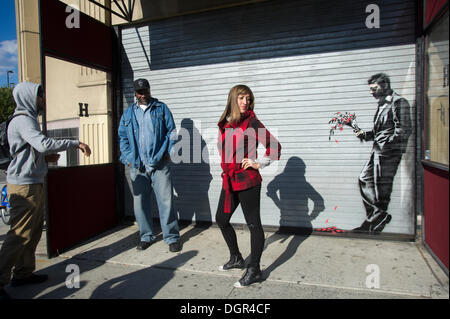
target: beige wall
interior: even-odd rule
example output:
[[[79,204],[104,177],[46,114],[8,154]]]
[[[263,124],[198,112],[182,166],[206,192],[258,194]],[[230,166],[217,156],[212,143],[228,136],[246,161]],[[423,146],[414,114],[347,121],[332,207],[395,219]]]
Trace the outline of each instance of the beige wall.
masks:
[[[87,158],[83,156],[79,156],[81,165],[86,165],[112,162],[112,129],[111,110],[112,106],[111,97],[111,85],[110,74],[105,72],[82,66],[50,57],[46,57],[45,61],[47,86],[46,90],[47,108],[47,129],[78,127],[80,140],[90,145],[92,152],[91,157]],[[78,103],[88,104],[89,117],[79,117],[79,107]]]
[[[110,79],[110,75],[105,72],[89,68],[84,67],[68,62],[50,57],[46,57],[45,61],[46,71],[46,89],[47,111],[47,122],[74,118],[78,118],[79,109],[78,103],[88,103],[89,116],[107,114],[111,109],[110,89],[111,85]]]
[[[28,81],[40,83],[41,79],[40,70],[40,56],[39,33],[38,10],[38,1],[34,0],[15,0],[16,12],[16,27],[17,33],[19,82]]]
[[[112,137],[111,133],[112,129],[112,121],[111,116],[105,115],[97,115],[93,116],[85,117],[80,118],[80,140],[82,140],[90,146],[93,154],[90,157],[80,156],[80,165],[87,165],[104,163],[108,163],[112,162]]]

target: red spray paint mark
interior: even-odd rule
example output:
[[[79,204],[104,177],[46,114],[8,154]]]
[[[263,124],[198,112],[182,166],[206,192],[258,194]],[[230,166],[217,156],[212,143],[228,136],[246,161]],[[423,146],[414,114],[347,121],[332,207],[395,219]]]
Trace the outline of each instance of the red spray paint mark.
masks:
[[[332,234],[340,233],[344,233],[347,231],[340,229],[339,229],[335,226],[330,226],[332,227],[318,228],[314,230],[316,231],[325,232],[334,233]],[[336,211],[338,207],[337,205],[335,206],[334,207],[334,211]],[[329,219],[326,219],[325,223],[329,223]]]
[[[329,232],[334,234],[337,233],[344,233],[347,231],[339,229],[335,226],[331,226],[333,227],[321,228],[315,229],[315,231],[325,232]]]

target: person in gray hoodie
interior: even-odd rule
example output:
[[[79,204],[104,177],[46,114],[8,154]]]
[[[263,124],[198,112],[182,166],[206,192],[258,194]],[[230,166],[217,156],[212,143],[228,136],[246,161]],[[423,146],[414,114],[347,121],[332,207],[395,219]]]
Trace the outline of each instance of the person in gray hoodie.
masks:
[[[16,103],[15,116],[9,124],[7,133],[10,150],[13,158],[7,170],[7,186],[11,208],[10,212],[11,218],[11,225],[0,251],[0,299],[10,297],[3,288],[11,281],[11,286],[18,286],[43,282],[48,279],[48,275],[39,275],[32,273],[35,269],[35,253],[37,245],[41,237],[44,219],[44,200],[45,194],[43,184],[48,170],[47,162],[55,161],[59,156],[55,153],[72,148],[79,148],[86,156],[90,156],[91,151],[88,145],[78,141],[65,139],[59,140],[46,137],[41,130],[38,120],[38,116],[45,109],[45,100],[42,87],[38,84],[27,82],[21,82],[14,88],[13,95]]]

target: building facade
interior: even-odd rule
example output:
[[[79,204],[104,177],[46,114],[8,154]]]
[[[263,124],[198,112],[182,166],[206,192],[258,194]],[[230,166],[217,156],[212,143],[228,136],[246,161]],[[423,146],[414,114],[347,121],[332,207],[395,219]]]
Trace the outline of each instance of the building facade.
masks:
[[[364,1],[337,1],[288,0],[246,1],[216,0],[205,3],[201,1],[136,1],[134,7],[118,8],[116,2],[102,1],[102,8],[87,0],[75,3],[81,11],[114,29],[117,38],[115,74],[45,56],[46,87],[49,110],[45,122],[49,131],[67,129],[94,146],[94,162],[76,164],[118,163],[118,151],[113,138],[119,115],[134,102],[132,83],[135,79],[146,78],[150,82],[152,95],[167,104],[173,113],[179,135],[176,155],[171,159],[176,206],[181,220],[213,223],[222,184],[220,162],[216,145],[218,120],[224,109],[229,89],[236,84],[249,85],[255,96],[255,111],[258,117],[279,140],[283,148],[281,159],[261,171],[263,177],[261,211],[262,222],[267,227],[346,236],[365,236],[368,232],[353,232],[364,222],[367,213],[361,186],[367,162],[378,165],[383,156],[374,161],[373,142],[356,139],[352,127],[335,123],[339,119],[347,121],[349,114],[361,130],[371,131],[383,116],[389,116],[390,104],[379,105],[370,93],[367,79],[382,72],[389,77],[392,90],[402,97],[401,124],[408,131],[401,139],[399,163],[385,165],[383,172],[392,171],[392,190],[388,181],[375,190],[387,194],[387,210],[392,218],[377,235],[386,238],[413,240],[417,238],[417,216],[427,221],[427,189],[434,193],[434,186],[427,184],[427,169],[422,162],[439,163],[438,168],[444,172],[443,185],[448,188],[448,42],[448,1],[382,0],[375,3]],[[31,27],[24,26],[18,14],[18,32],[22,38],[19,51],[22,79],[39,79],[39,72],[29,64],[31,46],[25,40],[36,41],[36,18],[31,19]],[[124,186],[117,193],[123,204],[119,210],[121,215],[133,216],[129,171],[123,168],[115,182]],[[38,10],[33,1],[16,0],[18,10]],[[448,227],[438,237],[437,241],[448,241]],[[232,222],[245,224],[239,209]],[[86,103],[90,116],[79,116]],[[426,24],[430,8],[436,11]],[[440,216],[429,222],[439,224]],[[69,8],[67,18],[74,13]]]

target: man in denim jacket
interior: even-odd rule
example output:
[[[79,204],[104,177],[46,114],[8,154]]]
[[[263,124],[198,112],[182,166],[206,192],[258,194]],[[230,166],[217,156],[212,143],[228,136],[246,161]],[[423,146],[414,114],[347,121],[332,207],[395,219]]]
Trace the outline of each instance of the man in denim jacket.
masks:
[[[176,212],[173,208],[173,193],[170,172],[170,159],[169,155],[176,140],[170,137],[176,133],[173,117],[167,106],[150,95],[150,85],[146,79],[139,79],[134,82],[134,90],[137,101],[126,109],[121,118],[118,131],[121,154],[120,161],[129,167],[133,191],[135,217],[140,231],[140,242],[136,249],[145,250],[150,246],[156,237],[153,231],[151,196],[152,190],[154,191],[158,207],[162,232],[164,240],[169,246],[169,251],[176,252],[181,250],[178,222]]]

